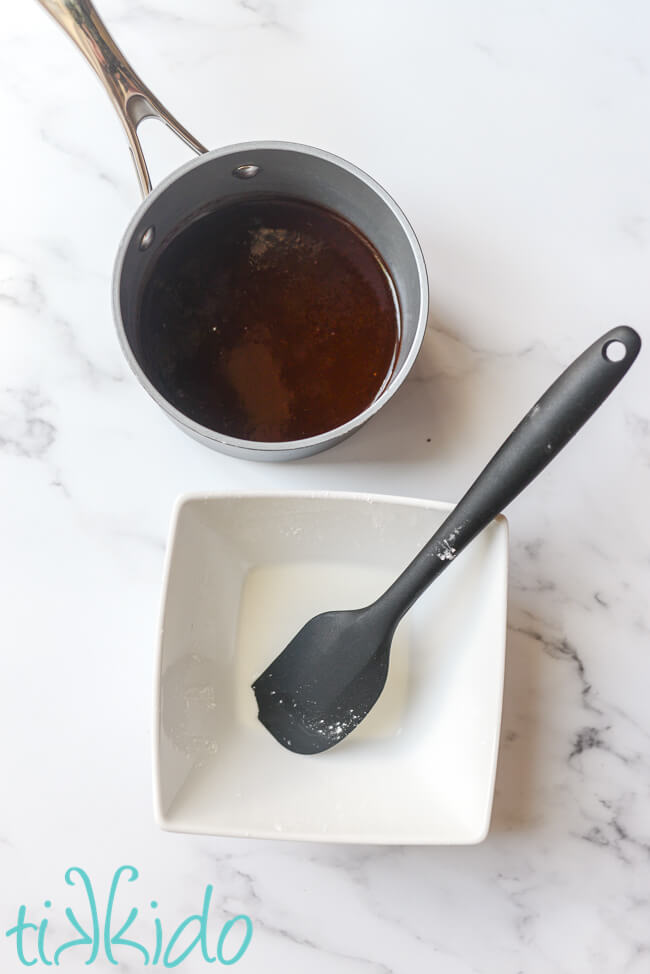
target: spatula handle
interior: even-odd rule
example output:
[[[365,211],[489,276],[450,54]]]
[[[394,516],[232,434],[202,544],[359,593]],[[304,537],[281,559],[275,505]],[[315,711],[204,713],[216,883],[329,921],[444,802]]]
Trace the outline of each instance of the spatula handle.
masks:
[[[397,580],[379,600],[388,613],[395,613],[395,624],[425,589],[482,529],[501,511],[546,467],[610,394],[632,365],[641,347],[640,336],[630,327],[617,327],[602,336],[569,366],[538,401],[506,440],[436,533]]]

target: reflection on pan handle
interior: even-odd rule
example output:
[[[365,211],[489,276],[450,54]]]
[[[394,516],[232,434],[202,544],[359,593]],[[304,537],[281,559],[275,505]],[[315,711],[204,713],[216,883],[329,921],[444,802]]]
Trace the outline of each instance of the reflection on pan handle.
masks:
[[[166,109],[132,69],[115,43],[89,0],[37,0],[66,31],[87,59],[102,82],[118,113],[127,135],[143,197],[151,191],[152,186],[142,147],[137,134],[138,125],[144,118],[156,118],[163,122],[184,142],[198,154],[207,151]]]

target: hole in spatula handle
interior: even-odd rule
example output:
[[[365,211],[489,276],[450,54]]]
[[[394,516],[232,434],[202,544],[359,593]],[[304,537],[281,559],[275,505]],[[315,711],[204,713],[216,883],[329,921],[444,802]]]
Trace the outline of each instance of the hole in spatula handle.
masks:
[[[623,341],[619,340],[612,340],[605,344],[603,348],[603,357],[612,362],[619,362],[624,360],[627,354],[627,348]]]

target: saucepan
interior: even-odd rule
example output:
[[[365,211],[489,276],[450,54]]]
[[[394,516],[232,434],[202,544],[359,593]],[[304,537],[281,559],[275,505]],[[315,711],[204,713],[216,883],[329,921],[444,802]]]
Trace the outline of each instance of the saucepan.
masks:
[[[425,264],[416,236],[400,208],[378,183],[352,164],[325,151],[304,145],[272,141],[248,142],[208,151],[172,116],[128,64],[89,0],[38,0],[71,37],[96,72],[109,95],[125,129],[143,197],[125,233],[116,258],[113,281],[114,316],[120,343],[135,377],[168,417],[189,435],[215,450],[248,459],[285,460],[306,456],[333,446],[363,425],[397,392],[413,365],[424,337],[428,307],[428,290]],[[289,196],[330,209],[357,228],[381,256],[394,284],[400,311],[400,344],[390,377],[372,403],[343,425],[306,438],[280,442],[252,441],[227,435],[192,419],[166,397],[146,369],[137,327],[142,289],[170,239],[194,217],[227,200],[244,199],[252,193]],[[137,129],[141,120],[151,118],[162,120],[198,157],[179,167],[153,190]]]

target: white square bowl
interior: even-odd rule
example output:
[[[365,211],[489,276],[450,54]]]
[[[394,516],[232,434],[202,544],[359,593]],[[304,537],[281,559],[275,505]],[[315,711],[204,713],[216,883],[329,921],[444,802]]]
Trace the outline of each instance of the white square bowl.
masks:
[[[175,507],[167,556],[157,665],[154,746],[155,816],[166,830],[219,835],[380,844],[463,844],[480,842],[487,834],[492,806],[502,703],[506,622],[508,530],[503,516],[492,522],[428,589],[401,622],[395,635],[386,690],[369,716],[344,742],[319,755],[298,755],[283,749],[258,721],[251,683],[310,617],[324,610],[356,607],[373,601],[403,569],[443,521],[451,505],[399,497],[332,492],[280,494],[217,494],[184,496]]]

